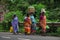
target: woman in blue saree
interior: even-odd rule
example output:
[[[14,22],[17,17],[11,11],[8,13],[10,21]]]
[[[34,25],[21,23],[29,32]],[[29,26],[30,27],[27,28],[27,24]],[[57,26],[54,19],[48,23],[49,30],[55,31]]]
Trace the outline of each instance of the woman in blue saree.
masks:
[[[12,25],[14,33],[15,34],[17,34],[18,30],[18,17],[15,15],[13,16]]]

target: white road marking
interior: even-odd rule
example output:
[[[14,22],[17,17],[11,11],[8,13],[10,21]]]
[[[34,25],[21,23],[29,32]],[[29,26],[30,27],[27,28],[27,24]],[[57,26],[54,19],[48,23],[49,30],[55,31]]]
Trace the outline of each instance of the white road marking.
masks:
[[[20,40],[29,40],[31,39],[20,38],[17,39]]]
[[[2,36],[2,38],[5,38],[10,39],[11,37]]]

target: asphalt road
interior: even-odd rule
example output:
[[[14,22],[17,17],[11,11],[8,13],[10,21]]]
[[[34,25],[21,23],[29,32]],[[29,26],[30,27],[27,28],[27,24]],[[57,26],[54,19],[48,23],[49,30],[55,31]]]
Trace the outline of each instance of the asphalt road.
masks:
[[[60,37],[47,36],[34,35],[24,35],[22,34],[14,35],[11,33],[4,32],[0,32],[0,40],[60,40]]]

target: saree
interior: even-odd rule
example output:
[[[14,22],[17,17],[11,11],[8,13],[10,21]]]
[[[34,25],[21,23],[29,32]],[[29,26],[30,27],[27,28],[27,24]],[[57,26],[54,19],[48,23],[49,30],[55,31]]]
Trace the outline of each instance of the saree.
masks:
[[[46,16],[40,16],[40,26],[42,27],[42,31],[45,32],[46,32]]]
[[[30,25],[31,27],[31,22],[30,17],[25,17],[24,26],[25,31],[26,33],[30,33],[31,32],[30,29],[31,31]]]
[[[17,33],[18,29],[17,27],[18,25],[18,18],[16,16],[12,21],[12,26],[15,33]]]

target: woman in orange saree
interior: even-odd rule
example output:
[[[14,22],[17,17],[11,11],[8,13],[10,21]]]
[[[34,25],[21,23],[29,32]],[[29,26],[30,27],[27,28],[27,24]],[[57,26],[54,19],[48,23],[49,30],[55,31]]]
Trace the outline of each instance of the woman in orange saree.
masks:
[[[27,16],[25,18],[24,24],[25,34],[30,34],[31,30],[31,20],[29,16],[29,14],[27,14]]]

